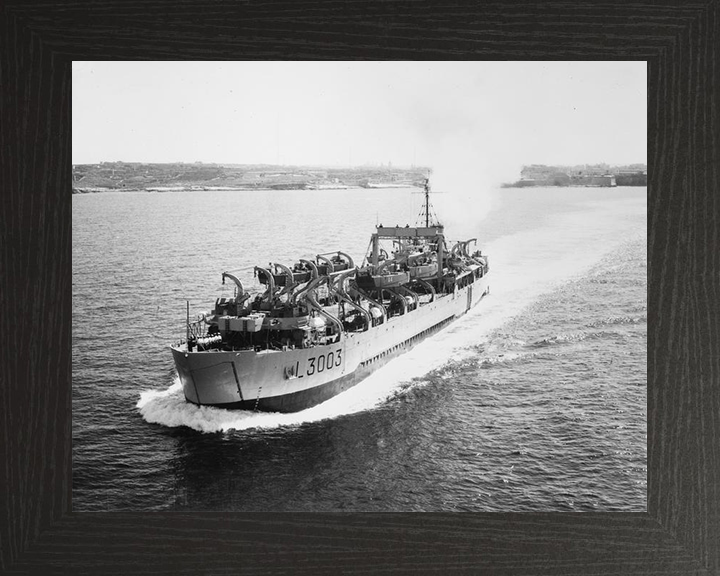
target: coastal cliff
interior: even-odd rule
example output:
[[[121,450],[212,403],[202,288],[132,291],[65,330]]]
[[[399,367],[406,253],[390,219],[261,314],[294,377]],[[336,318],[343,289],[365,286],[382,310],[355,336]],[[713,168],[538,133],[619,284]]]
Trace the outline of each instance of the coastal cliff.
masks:
[[[643,164],[635,164],[620,166],[611,166],[607,164],[564,166],[532,165],[523,166],[520,180],[512,183],[504,183],[503,187],[521,187],[576,186],[594,186],[603,187],[626,186],[647,186],[647,166]]]

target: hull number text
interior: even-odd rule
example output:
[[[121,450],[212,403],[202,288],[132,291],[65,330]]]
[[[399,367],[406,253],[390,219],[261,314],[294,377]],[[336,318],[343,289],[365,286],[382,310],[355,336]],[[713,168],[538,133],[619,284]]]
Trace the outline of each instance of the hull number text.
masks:
[[[341,348],[322,355],[310,357],[307,360],[305,366],[301,367],[299,360],[293,365],[286,367],[285,372],[286,379],[291,377],[301,378],[305,376],[312,376],[341,366],[342,362],[342,350]]]

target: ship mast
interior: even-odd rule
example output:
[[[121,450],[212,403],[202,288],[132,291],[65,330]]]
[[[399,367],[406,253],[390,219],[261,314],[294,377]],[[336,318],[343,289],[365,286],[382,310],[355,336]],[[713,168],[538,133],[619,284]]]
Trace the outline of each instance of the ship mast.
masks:
[[[425,200],[420,213],[418,215],[416,226],[421,224],[424,218],[425,228],[429,228],[431,226],[440,226],[436,216],[431,219],[431,212],[432,208],[430,202],[430,195],[431,191],[429,181],[429,177],[426,177],[423,185],[423,193],[425,197]],[[413,193],[419,193],[418,191]]]
[[[430,191],[429,182],[429,178],[426,178],[424,183],[425,203],[425,214],[426,218],[425,227],[429,227],[429,195]]]

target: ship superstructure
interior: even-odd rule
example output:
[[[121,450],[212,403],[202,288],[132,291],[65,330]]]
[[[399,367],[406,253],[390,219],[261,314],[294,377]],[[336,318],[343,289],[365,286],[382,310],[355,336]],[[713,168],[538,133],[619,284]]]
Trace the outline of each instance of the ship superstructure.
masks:
[[[235,296],[216,300],[214,308],[195,322],[187,322],[186,338],[171,348],[186,399],[196,404],[253,410],[288,412],[301,410],[324,401],[353,386],[390,359],[401,354],[468,311],[488,293],[488,259],[479,251],[469,252],[474,239],[448,244],[441,224],[430,217],[430,186],[426,179],[423,219],[418,226],[392,227],[376,226],[365,261],[358,267],[349,255],[341,251],[318,254],[289,265],[274,263],[253,270],[264,290],[251,295],[234,273],[222,272],[222,281],[235,283]]]

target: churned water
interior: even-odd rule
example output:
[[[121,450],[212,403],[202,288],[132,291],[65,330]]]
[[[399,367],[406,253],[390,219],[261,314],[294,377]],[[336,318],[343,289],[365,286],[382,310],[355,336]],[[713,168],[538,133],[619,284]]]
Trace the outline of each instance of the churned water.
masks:
[[[195,406],[185,402],[167,345],[183,337],[187,299],[193,315],[208,310],[218,296],[232,296],[233,286],[221,286],[220,272],[231,269],[251,284],[253,266],[275,261],[287,263],[322,252],[341,249],[361,261],[375,224],[414,224],[420,197],[402,189],[372,190],[243,192],[107,193],[73,196],[73,506],[75,510],[432,511],[644,511],[646,507],[646,465],[647,237],[645,188],[552,188],[470,191],[435,196],[434,202],[450,240],[477,237],[479,246],[491,259],[490,296],[445,330],[380,369],[361,384],[323,404],[296,414],[247,413]]]

